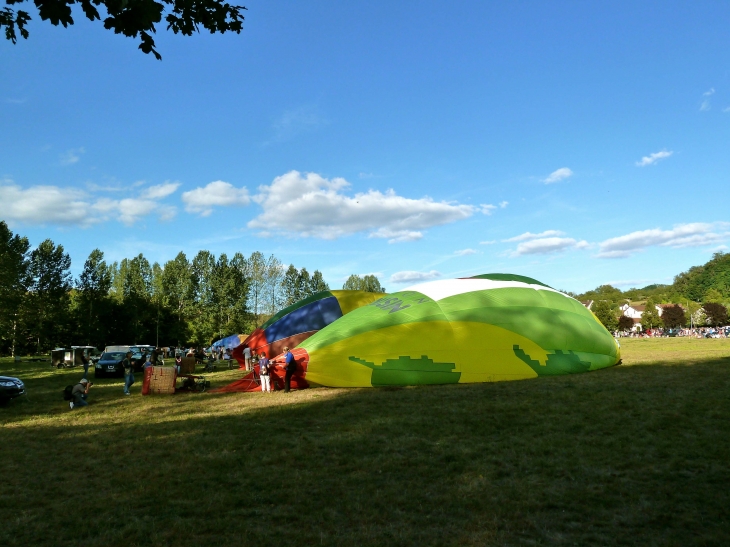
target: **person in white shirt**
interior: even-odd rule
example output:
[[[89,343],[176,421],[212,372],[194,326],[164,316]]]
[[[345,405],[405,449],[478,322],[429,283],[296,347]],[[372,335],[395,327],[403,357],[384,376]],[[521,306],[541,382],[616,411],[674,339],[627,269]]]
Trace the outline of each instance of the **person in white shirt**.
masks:
[[[261,388],[262,392],[267,392],[271,393],[271,377],[269,369],[269,362],[267,358],[263,352],[259,358],[258,364],[260,368],[259,373],[261,381]]]

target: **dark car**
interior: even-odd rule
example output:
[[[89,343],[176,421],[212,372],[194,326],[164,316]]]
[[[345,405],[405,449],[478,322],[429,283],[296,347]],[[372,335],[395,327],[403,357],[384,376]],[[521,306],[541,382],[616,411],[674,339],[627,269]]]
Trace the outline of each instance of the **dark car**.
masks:
[[[106,376],[124,376],[124,369],[121,362],[124,360],[126,353],[122,351],[113,351],[111,352],[104,352],[101,356],[99,360],[95,365],[95,377],[98,378]]]
[[[24,383],[19,378],[0,376],[0,406],[4,406],[12,399],[16,398],[25,394],[26,392]]]

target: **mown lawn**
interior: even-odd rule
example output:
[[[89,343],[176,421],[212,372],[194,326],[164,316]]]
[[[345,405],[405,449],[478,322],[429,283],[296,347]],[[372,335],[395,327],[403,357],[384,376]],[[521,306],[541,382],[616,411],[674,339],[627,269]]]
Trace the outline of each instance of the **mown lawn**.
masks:
[[[92,388],[91,407],[70,411],[60,396],[64,386],[79,378],[79,371],[52,371],[45,365],[0,361],[0,374],[19,376],[27,382],[30,397],[0,410],[0,546],[56,545],[108,546],[167,545],[730,545],[730,340],[622,340],[624,366],[586,374],[503,383],[395,389],[314,389],[288,394],[200,394],[141,397],[139,381],[132,397],[123,397],[121,380],[102,380]],[[241,376],[235,370],[208,375],[215,385]]]

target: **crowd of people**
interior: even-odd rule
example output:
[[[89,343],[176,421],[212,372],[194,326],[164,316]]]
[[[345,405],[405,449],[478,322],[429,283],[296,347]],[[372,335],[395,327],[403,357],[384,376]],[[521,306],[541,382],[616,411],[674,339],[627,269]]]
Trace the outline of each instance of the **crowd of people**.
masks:
[[[642,331],[619,331],[614,333],[615,338],[644,338],[667,337],[715,338],[730,338],[730,325],[723,327],[710,327],[690,328],[668,329],[661,328],[649,329]]]
[[[244,367],[247,372],[256,371],[261,385],[262,392],[270,393],[276,390],[276,383],[272,378],[275,374],[276,367],[280,367],[284,373],[284,392],[288,393],[291,388],[291,379],[296,369],[296,361],[289,348],[285,346],[283,355],[270,361],[264,353],[257,354],[247,346],[243,349]],[[153,366],[164,366],[164,357],[174,357],[178,368],[183,356],[196,358],[196,363],[204,363],[212,361],[220,361],[229,362],[233,357],[230,348],[205,348],[201,347],[179,348],[154,348],[149,354],[143,355],[144,361],[143,369]],[[71,388],[69,405],[71,409],[88,406],[89,389],[94,385],[88,379],[89,360],[83,358],[84,373],[82,379]],[[123,393],[127,396],[131,395],[131,387],[135,382],[134,370],[135,366],[132,351],[128,351],[122,362],[124,373]]]

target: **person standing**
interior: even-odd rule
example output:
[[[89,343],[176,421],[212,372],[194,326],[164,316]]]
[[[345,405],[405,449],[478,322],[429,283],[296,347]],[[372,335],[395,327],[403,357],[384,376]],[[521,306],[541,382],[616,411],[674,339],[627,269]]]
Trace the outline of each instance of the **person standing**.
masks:
[[[259,373],[261,380],[261,386],[262,392],[267,392],[271,393],[271,376],[269,368],[269,361],[263,352],[259,358],[258,364],[260,368]]]
[[[82,377],[83,378],[88,380],[89,360],[89,359],[82,351],[81,356],[81,360],[84,371],[84,373]]]
[[[285,355],[285,364],[284,368],[286,372],[285,373],[285,385],[284,392],[288,393],[290,390],[291,377],[296,369],[296,360],[291,352],[288,347],[284,347]]]
[[[86,378],[82,378],[80,382],[74,386],[71,393],[72,395],[72,399],[69,403],[70,410],[71,409],[78,407],[88,406],[87,398],[89,390],[92,384]]]
[[[131,395],[130,390],[131,385],[135,382],[134,375],[134,370],[131,358],[133,353],[129,350],[126,354],[125,358],[122,362],[124,369],[124,376],[125,380],[124,385],[124,395]]]
[[[246,370],[249,371],[251,370],[251,349],[247,346],[246,346],[243,351],[243,352],[245,363]]]

